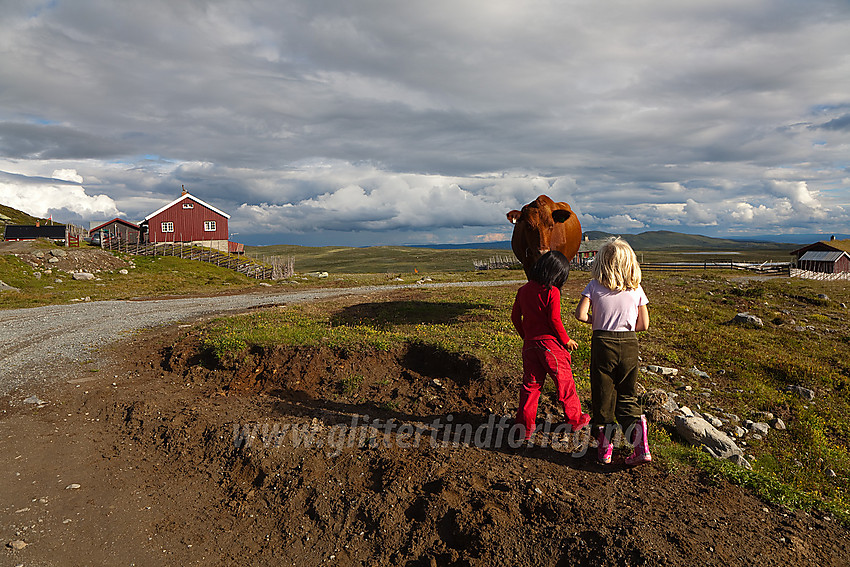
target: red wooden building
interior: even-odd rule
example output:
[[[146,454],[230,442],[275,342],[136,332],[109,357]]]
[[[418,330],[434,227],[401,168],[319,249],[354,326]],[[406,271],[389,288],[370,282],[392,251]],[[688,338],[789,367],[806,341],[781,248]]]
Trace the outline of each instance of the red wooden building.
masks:
[[[189,243],[213,248],[225,252],[229,249],[229,237],[228,220],[230,216],[185,191],[179,198],[147,216],[140,224],[146,241],[152,243]]]
[[[797,259],[797,267],[804,270],[823,273],[845,273],[850,272],[850,240],[838,240],[833,237],[828,241],[820,241],[791,252]]]

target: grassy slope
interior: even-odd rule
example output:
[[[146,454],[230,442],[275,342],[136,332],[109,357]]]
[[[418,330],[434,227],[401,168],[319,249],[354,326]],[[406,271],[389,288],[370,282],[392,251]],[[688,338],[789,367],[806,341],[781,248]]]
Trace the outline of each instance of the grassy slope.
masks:
[[[100,281],[74,281],[69,274],[55,272],[49,276],[35,277],[33,267],[12,255],[0,255],[0,281],[21,290],[16,292],[4,292],[0,294],[0,308],[14,308],[67,303],[87,297],[94,301],[100,300],[230,292],[253,287],[258,283],[236,272],[209,264],[171,257],[134,257],[136,268],[129,269],[127,275],[120,274],[118,270],[96,273]],[[54,246],[48,244],[46,249]]]
[[[0,214],[10,218],[10,223],[25,225],[34,225],[38,221],[44,222],[47,219],[41,219],[34,217],[16,209],[0,204]],[[4,224],[4,220],[0,220],[0,228]],[[60,222],[55,224],[61,224]]]

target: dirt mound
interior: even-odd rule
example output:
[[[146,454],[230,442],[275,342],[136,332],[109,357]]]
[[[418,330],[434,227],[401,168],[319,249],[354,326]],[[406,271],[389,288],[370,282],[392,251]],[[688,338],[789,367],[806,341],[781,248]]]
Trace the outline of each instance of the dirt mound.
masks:
[[[0,468],[20,474],[0,478],[0,489],[21,497],[7,504],[8,517],[0,538],[26,540],[28,547],[15,553],[14,563],[53,565],[100,564],[193,565],[400,565],[404,566],[577,565],[820,565],[845,563],[850,549],[847,531],[828,518],[767,506],[744,489],[656,462],[632,470],[623,466],[621,454],[613,466],[602,468],[589,456],[572,455],[575,445],[541,446],[519,452],[498,436],[501,417],[515,406],[516,381],[472,359],[415,344],[392,351],[278,347],[250,352],[241,363],[222,368],[201,347],[197,335],[172,329],[133,338],[83,377],[72,382],[64,396],[36,414],[42,430],[29,436],[8,435],[11,416],[2,421],[9,448],[0,455]],[[51,439],[51,452],[33,451],[34,438]],[[39,506],[51,512],[42,524],[32,515]],[[83,485],[78,494],[64,488],[71,479]],[[559,415],[549,398],[541,414]],[[94,543],[120,540],[119,547]]]
[[[226,424],[227,436],[210,424],[210,414],[196,407],[190,422],[173,407],[175,426],[149,428],[147,416],[164,409],[161,404],[135,403],[129,407],[123,426],[153,451],[157,448],[188,462],[205,474],[215,470],[228,498],[217,509],[225,519],[258,535],[241,539],[242,550],[233,557],[252,557],[253,564],[271,564],[278,560],[302,564],[484,565],[509,564],[575,565],[738,564],[756,561],[763,565],[818,564],[843,561],[849,549],[846,531],[825,520],[768,506],[740,488],[682,471],[669,471],[660,463],[629,470],[620,464],[603,470],[592,458],[571,454],[577,445],[543,446],[518,452],[507,441],[496,442],[499,414],[515,404],[516,390],[512,377],[498,376],[475,360],[417,344],[391,351],[282,347],[253,351],[244,363],[225,370],[211,363],[193,335],[189,335],[163,349],[163,367],[185,388],[207,388],[212,399],[230,400],[240,408],[239,422]],[[545,399],[542,413],[558,422],[553,399]],[[474,433],[464,437],[466,423]]]

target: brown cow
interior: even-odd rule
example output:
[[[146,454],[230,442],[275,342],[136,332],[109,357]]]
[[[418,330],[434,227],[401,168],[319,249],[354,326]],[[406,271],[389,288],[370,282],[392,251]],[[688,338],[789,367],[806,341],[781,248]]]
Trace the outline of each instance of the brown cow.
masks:
[[[540,195],[537,199],[524,206],[521,211],[513,210],[507,213],[507,218],[514,226],[512,238],[512,248],[516,256],[520,260],[527,277],[537,259],[543,254],[551,250],[557,250],[571,260],[576,254],[581,243],[582,229],[578,219],[568,203],[554,201],[546,195]]]

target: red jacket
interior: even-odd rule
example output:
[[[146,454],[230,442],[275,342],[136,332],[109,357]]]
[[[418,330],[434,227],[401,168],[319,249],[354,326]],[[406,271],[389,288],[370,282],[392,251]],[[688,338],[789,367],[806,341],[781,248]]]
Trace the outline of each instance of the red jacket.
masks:
[[[548,288],[535,281],[530,281],[519,289],[512,309],[511,320],[518,334],[525,340],[557,339],[565,348],[570,339],[563,325],[561,317],[561,297],[560,290],[556,287]]]

